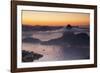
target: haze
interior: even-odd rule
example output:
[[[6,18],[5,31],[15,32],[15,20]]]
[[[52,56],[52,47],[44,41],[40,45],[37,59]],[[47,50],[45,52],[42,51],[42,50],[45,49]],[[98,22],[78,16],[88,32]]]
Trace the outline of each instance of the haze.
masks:
[[[75,13],[69,12],[71,13],[67,12],[46,12],[42,11],[44,12],[40,11],[27,11],[23,10],[22,13],[22,24],[25,25],[29,25],[34,26],[38,25],[43,26],[67,26],[65,25],[70,24],[74,26],[82,25],[80,26],[84,25],[82,26],[86,25],[84,26],[91,24],[89,23],[90,21],[90,14],[86,13],[77,13],[73,12]]]

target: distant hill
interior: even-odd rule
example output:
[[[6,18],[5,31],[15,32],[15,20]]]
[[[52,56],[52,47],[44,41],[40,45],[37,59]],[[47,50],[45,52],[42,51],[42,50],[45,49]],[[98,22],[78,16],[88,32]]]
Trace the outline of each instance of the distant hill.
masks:
[[[46,45],[66,45],[68,43],[72,45],[89,45],[90,44],[89,41],[90,40],[89,36],[86,32],[85,29],[80,29],[79,27],[75,28],[72,26],[69,25],[66,27],[65,28],[63,32],[62,31],[63,35],[63,36],[60,37],[55,39],[52,39],[48,41],[42,41],[39,39],[34,38],[36,37],[32,38],[34,37],[29,37],[25,38],[22,40],[23,42],[36,43],[40,43]],[[22,31],[33,31],[31,32],[36,31],[44,31],[42,32],[46,31],[50,31],[51,33],[51,30],[55,30],[60,29],[65,27],[62,26],[31,26],[23,25],[22,27]],[[74,34],[74,32],[75,32],[77,31],[80,33]],[[47,32],[46,33],[47,35]]]
[[[41,44],[50,45],[66,45],[68,43],[72,45],[89,45],[89,36],[85,33],[81,33],[76,35],[72,33],[64,33],[64,34],[61,38],[53,39],[49,41],[44,42]]]
[[[38,39],[30,37],[26,37],[28,38],[24,38],[22,41],[22,42],[31,43],[38,43],[42,42]]]
[[[22,25],[22,31],[34,31],[32,30],[37,31],[45,31],[52,30],[56,30],[64,27],[60,26],[34,26]]]

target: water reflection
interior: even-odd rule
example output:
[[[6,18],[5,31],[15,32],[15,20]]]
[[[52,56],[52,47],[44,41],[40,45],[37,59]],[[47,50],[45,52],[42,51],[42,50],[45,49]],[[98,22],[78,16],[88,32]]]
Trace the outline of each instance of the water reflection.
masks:
[[[89,54],[88,51],[89,53],[88,47],[83,47],[82,49],[80,45],[80,48],[79,46],[75,48],[76,47],[70,47],[72,46],[68,45],[61,47],[63,46],[51,45],[47,45],[35,44],[27,43],[23,43],[22,48],[24,50],[32,51],[43,55],[43,57],[38,60],[34,60],[37,61],[53,61],[64,60],[68,60],[83,59],[87,59]]]

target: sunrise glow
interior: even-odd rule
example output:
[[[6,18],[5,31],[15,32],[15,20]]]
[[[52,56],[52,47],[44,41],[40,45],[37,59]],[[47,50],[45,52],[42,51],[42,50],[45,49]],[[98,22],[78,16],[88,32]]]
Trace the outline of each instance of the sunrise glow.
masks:
[[[74,26],[79,25],[89,25],[90,23],[90,14],[86,13],[77,13],[73,12],[75,13],[69,12],[71,13],[65,12],[50,12],[36,11],[22,11],[22,24],[25,25],[29,25],[34,26],[38,25],[45,26],[67,26],[65,25],[70,24]]]

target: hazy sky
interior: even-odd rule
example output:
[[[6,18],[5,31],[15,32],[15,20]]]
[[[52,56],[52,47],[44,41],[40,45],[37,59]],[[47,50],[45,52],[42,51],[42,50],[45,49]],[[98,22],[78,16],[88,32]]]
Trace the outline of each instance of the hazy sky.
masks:
[[[86,13],[74,13],[60,12],[49,12],[35,11],[22,11],[22,24],[25,25],[30,25],[35,26],[36,25],[51,26],[64,26],[68,24],[75,25],[89,25],[90,23],[90,14]]]

